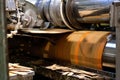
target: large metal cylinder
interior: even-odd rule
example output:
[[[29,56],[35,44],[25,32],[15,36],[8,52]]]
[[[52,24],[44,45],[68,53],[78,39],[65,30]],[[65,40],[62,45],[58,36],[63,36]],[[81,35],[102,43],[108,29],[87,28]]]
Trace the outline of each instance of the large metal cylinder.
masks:
[[[38,10],[38,12],[40,16],[43,20],[51,22],[54,26],[63,26],[62,17],[61,19],[60,10],[61,0],[37,0],[36,5],[36,6]]]
[[[109,22],[109,16],[110,6],[114,0],[71,0],[71,5],[73,5],[72,8],[72,13],[74,10],[75,13],[74,14],[80,23],[99,23],[103,22],[104,23]]]
[[[83,23],[109,23],[109,18],[110,6],[114,0],[67,0],[66,10],[66,14],[68,19],[71,24],[72,22],[72,26],[77,29],[80,29],[80,27],[83,27],[79,25]]]
[[[75,32],[72,33],[68,34],[67,34],[63,36],[55,42],[57,44],[53,45],[50,43],[47,44],[44,49],[45,53],[43,53],[44,57],[53,59],[53,60],[62,61],[70,63],[77,65],[89,67],[98,69],[102,69],[102,67],[116,68],[115,67],[115,43],[109,42],[107,42],[107,37],[109,33],[107,32],[100,32],[92,31],[94,32],[88,31],[79,31]],[[46,56],[47,54],[47,57]]]
[[[58,0],[37,0],[36,2],[36,6],[40,15],[40,16],[43,20],[51,22],[53,25],[58,26],[64,26],[64,25],[72,29],[80,29],[84,28],[84,23],[109,23],[109,18],[110,6],[114,0],[68,0],[64,1]]]

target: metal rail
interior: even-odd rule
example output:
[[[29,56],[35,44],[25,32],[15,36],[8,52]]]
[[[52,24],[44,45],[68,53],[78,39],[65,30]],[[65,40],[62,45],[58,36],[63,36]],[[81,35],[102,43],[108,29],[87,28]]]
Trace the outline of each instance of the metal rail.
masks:
[[[7,61],[7,43],[6,45],[7,39],[6,38],[6,34],[5,29],[6,31],[5,26],[5,0],[0,0],[0,80],[8,80],[8,74]]]

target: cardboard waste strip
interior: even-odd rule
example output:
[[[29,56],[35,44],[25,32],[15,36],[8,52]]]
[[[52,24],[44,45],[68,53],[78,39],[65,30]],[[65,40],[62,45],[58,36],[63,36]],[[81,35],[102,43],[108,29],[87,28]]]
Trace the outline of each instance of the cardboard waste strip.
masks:
[[[35,73],[32,68],[28,67],[22,66],[17,63],[11,64],[13,63],[9,63],[9,79],[12,80],[33,80],[33,75],[34,77]]]
[[[91,71],[87,70],[82,69],[84,68],[79,69],[81,68],[69,67],[68,67],[56,64],[52,64],[54,65],[46,66],[46,69],[53,70],[51,71],[57,72],[61,74],[60,77],[61,80],[63,79],[64,80],[115,80],[113,79],[112,79],[106,75],[104,74],[99,74],[99,70],[98,73],[96,70],[95,73],[93,69],[93,71],[89,70]],[[54,79],[57,80],[59,79]],[[51,76],[50,74],[49,76]],[[55,76],[55,73],[54,74]]]

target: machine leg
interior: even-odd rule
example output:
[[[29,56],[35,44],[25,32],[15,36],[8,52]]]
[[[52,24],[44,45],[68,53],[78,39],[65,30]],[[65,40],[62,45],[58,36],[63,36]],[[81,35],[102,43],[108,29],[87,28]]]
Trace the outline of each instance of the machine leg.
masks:
[[[7,60],[7,54],[8,56],[7,51],[7,44],[6,33],[5,29],[6,31],[5,26],[5,0],[0,0],[0,80],[8,80],[8,73]]]

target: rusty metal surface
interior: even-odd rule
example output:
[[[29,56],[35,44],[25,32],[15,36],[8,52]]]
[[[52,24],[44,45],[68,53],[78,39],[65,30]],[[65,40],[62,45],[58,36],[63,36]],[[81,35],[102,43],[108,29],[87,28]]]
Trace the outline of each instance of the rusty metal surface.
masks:
[[[67,62],[69,62],[73,64],[80,65],[84,66],[98,69],[102,69],[102,56],[105,45],[107,40],[107,34],[108,36],[109,32],[104,32],[88,31],[77,31],[70,34],[67,34],[63,36],[58,40],[56,41],[56,45],[52,45],[51,43],[48,43],[45,48],[45,51],[49,54],[47,54],[49,59],[50,58],[57,60],[61,60]]]

